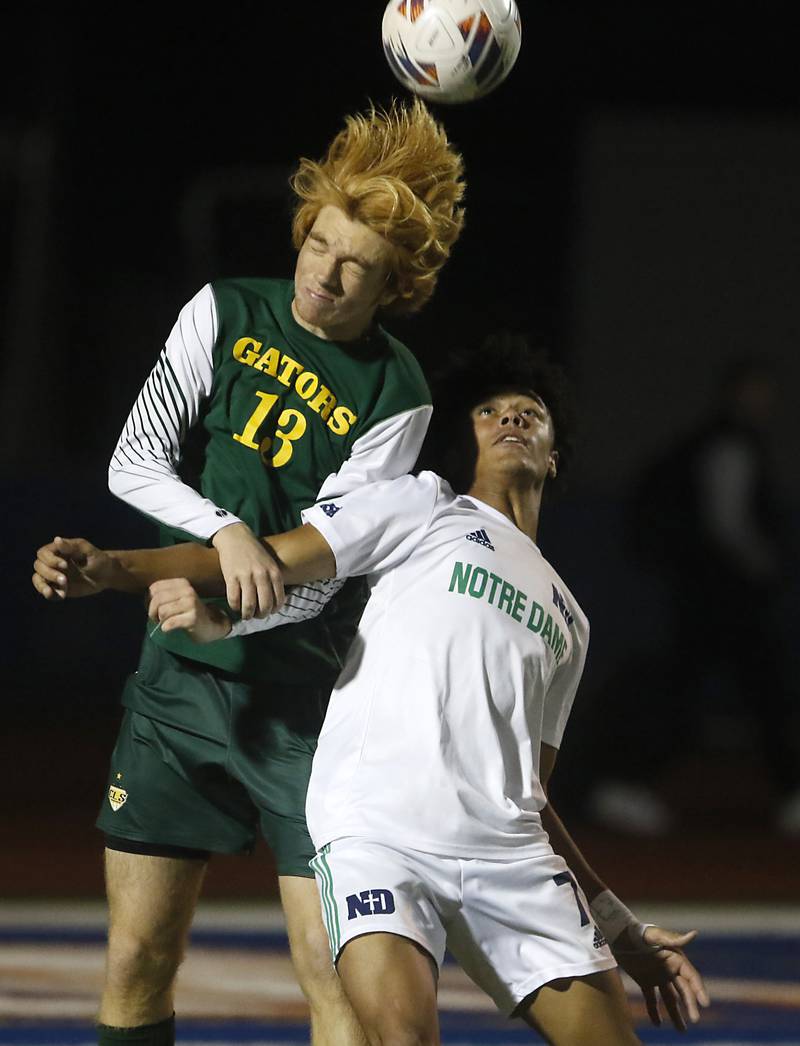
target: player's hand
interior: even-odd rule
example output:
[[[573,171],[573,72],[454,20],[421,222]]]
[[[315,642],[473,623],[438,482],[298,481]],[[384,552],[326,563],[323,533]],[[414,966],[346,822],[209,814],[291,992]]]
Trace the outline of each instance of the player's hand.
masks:
[[[621,968],[637,982],[642,990],[651,1022],[658,1027],[662,1024],[661,1002],[676,1029],[682,1032],[687,1030],[687,1022],[696,1023],[700,1018],[700,1007],[707,1007],[710,1001],[701,975],[682,951],[697,936],[697,931],[677,933],[650,925],[645,931],[643,942],[632,940],[628,930],[624,931],[610,947]]]
[[[47,600],[60,600],[97,594],[107,588],[110,582],[113,565],[111,557],[83,538],[66,538],[55,537],[53,541],[41,547],[37,552],[32,579],[33,587]]]
[[[185,579],[169,579],[155,582],[149,588],[150,600],[147,616],[165,632],[183,628],[197,643],[205,643],[224,638],[231,629],[231,621],[220,608],[204,603],[197,594],[189,581]]]
[[[240,611],[242,619],[249,620],[254,616],[265,617],[282,606],[285,599],[283,580],[281,570],[277,562],[246,524],[238,523],[225,526],[214,535],[212,542],[219,554],[220,565],[226,584],[227,601],[232,609]]]

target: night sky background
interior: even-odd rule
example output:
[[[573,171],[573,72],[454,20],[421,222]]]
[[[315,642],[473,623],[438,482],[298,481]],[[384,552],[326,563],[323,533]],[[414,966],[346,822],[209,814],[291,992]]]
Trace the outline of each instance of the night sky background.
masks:
[[[232,3],[213,9],[179,3],[114,7],[81,3],[16,10],[5,23],[0,148],[0,310],[2,325],[0,447],[8,589],[2,645],[8,720],[42,750],[42,722],[83,735],[113,731],[122,679],[135,663],[143,619],[136,602],[113,596],[58,608],[36,601],[28,580],[35,549],[55,533],[80,533],[108,547],[152,543],[150,525],[105,492],[106,465],[129,408],[184,302],[207,281],[224,275],[290,275],[288,175],[298,155],[320,156],[348,112],[404,94],[385,64],[379,38],[383,3]],[[445,348],[503,326],[527,333],[571,369],[579,393],[584,451],[570,488],[543,526],[542,545],[593,620],[593,649],[582,701],[589,702],[621,655],[658,628],[658,611],[625,555],[622,515],[631,480],[646,457],[679,435],[710,402],[721,363],[744,351],[763,352],[778,361],[785,397],[774,417],[775,460],[788,534],[798,534],[797,383],[800,138],[796,45],[784,5],[522,2],[523,46],[511,77],[487,100],[434,110],[465,157],[468,224],[428,308],[411,322],[390,325],[429,367]],[[786,564],[786,631],[798,589],[796,556]],[[75,786],[99,797],[105,772],[101,765]],[[734,735],[732,760],[743,757]]]

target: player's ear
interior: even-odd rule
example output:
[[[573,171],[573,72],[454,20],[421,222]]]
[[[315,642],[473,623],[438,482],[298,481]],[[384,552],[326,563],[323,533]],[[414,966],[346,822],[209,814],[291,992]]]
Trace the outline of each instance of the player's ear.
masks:
[[[558,451],[554,450],[549,454],[548,465],[548,473],[551,479],[555,479],[557,475],[558,461],[559,456]]]

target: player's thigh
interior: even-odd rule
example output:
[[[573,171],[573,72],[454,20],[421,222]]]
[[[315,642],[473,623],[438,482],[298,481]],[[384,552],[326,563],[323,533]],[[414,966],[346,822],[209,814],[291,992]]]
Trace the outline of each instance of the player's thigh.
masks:
[[[560,979],[544,985],[520,1006],[518,1014],[552,1046],[632,1046],[640,1042],[633,1029],[631,1017],[621,980],[616,970],[607,970],[584,977]]]
[[[110,763],[108,788],[96,824],[108,837],[128,841],[131,845],[120,848],[148,852],[148,847],[175,847],[225,853],[249,853],[254,845],[258,814],[243,785],[227,772],[229,746],[126,709]]]
[[[406,937],[384,932],[364,934],[347,942],[340,954],[337,966],[345,992],[370,1043],[413,1043],[417,1046],[433,1046],[440,1042],[437,1009],[437,966],[430,954],[417,943]]]
[[[321,848],[313,861],[330,948],[348,998],[370,1042],[427,1044],[439,1042],[436,1010],[436,990],[438,971],[444,958],[446,940],[444,923],[458,907],[461,876],[459,862],[360,838],[341,838]]]
[[[445,921],[458,907],[460,872],[457,861],[393,847],[373,840],[349,837],[336,840],[322,847],[311,863],[317,878],[323,919],[330,944],[330,952],[335,964],[347,943],[367,934],[388,934],[412,940],[440,967],[444,959],[446,944]]]
[[[501,861],[477,858],[463,863],[462,904],[447,924],[449,949],[468,976],[494,1000],[500,1011],[510,1015],[518,1011],[520,1004],[544,985],[567,978],[578,978],[615,968],[616,964],[606,942],[590,917],[588,902],[562,859],[548,848],[536,855]]]
[[[205,860],[164,857],[105,849],[105,872],[109,911],[109,943],[112,950],[135,951],[140,947],[180,953],[187,937],[207,866]]]
[[[229,770],[245,788],[250,800],[259,812],[261,831],[273,854],[279,876],[313,878],[309,863],[316,853],[307,829],[305,814],[306,795],[316,744],[316,734],[298,731],[280,715],[261,718],[250,725],[245,745],[231,743]]]

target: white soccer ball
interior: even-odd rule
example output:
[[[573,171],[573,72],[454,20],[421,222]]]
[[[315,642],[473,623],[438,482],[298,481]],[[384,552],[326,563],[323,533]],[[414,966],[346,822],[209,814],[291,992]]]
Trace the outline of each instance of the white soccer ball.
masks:
[[[395,76],[405,87],[431,101],[446,103],[462,103],[482,97],[492,91],[506,78],[517,58],[521,43],[521,21],[515,0],[390,0],[385,9],[382,25],[383,45],[387,60]]]

